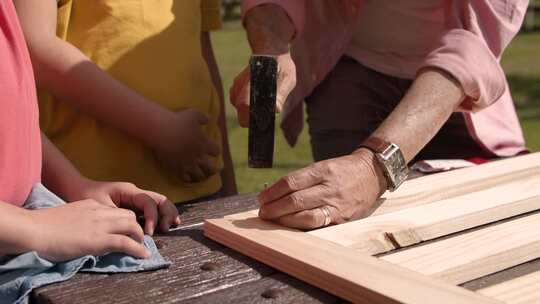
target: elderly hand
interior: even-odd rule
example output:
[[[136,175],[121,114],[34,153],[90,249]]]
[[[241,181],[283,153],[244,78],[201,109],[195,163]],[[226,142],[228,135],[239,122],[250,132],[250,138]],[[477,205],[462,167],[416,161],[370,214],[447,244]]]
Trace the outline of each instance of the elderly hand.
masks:
[[[276,101],[276,111],[280,113],[290,93],[296,85],[296,67],[289,52],[276,56],[278,67]],[[238,116],[239,124],[243,127],[249,127],[249,112],[250,90],[250,69],[248,65],[235,79],[233,85],[230,90],[230,97],[232,105],[236,108]]]
[[[258,198],[261,205],[259,216],[264,219],[271,220],[289,227],[301,229],[311,229],[323,227],[325,223],[325,214],[321,208],[326,206],[330,216],[330,223],[337,224],[353,219],[359,218],[366,215],[375,202],[386,188],[386,182],[381,170],[376,163],[375,157],[371,151],[361,148],[351,155],[323,161],[314,164],[306,168],[294,172],[283,178],[270,187],[261,192]]]

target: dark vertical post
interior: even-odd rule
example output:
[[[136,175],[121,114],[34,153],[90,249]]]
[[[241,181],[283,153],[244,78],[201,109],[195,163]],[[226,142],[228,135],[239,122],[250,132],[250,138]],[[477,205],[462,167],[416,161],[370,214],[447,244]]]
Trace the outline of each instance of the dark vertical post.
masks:
[[[249,141],[248,162],[249,167],[254,168],[271,168],[273,164],[276,100],[277,82],[277,62],[274,57],[266,56],[253,56],[250,61],[251,82],[250,97]]]

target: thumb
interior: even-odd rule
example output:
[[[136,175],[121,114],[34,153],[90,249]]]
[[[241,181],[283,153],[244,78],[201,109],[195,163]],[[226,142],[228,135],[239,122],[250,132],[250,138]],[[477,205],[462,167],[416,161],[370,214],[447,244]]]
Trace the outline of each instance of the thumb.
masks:
[[[198,122],[202,125],[207,125],[209,122],[209,118],[205,115],[202,113],[198,111],[194,110],[194,113]]]
[[[207,154],[208,154],[215,157],[219,156],[221,153],[221,146],[214,141],[207,139],[206,142],[206,150]]]
[[[276,110],[278,113],[282,111],[285,104],[290,94],[296,85],[296,75],[282,75],[280,74],[279,78],[282,78],[278,82],[277,94],[276,99]]]
[[[236,77],[232,86],[231,87],[229,92],[231,104],[236,107],[243,103],[246,103],[246,97],[249,93],[250,81],[250,72],[248,66]]]

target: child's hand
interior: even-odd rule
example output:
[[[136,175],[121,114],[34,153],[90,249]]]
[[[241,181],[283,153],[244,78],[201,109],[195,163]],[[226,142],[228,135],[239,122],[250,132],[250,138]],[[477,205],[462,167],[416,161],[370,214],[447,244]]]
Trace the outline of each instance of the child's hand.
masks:
[[[198,182],[203,181],[218,172],[214,158],[220,155],[220,146],[207,138],[203,132],[202,127],[208,123],[208,118],[201,113],[193,109],[190,109],[175,113],[166,121],[165,126],[161,131],[160,141],[154,148],[156,155],[158,159],[166,169],[171,170],[184,182]]]
[[[95,255],[100,255],[110,252],[121,252],[140,258],[148,258],[151,254],[142,244],[144,234],[136,219],[135,213],[129,210],[107,206],[92,200],[84,200],[48,209],[28,211],[34,230],[35,239],[32,247],[38,252],[40,256],[51,261],[64,261],[90,254]]]
[[[116,182],[100,182],[84,178],[80,182],[75,182],[68,196],[69,200],[75,200],[92,199],[102,204],[114,207],[119,207],[144,212],[145,223],[144,232],[152,236],[159,221],[159,227],[162,232],[167,232],[171,226],[177,226],[180,222],[178,211],[174,205],[164,196],[155,192],[142,190],[130,183]]]

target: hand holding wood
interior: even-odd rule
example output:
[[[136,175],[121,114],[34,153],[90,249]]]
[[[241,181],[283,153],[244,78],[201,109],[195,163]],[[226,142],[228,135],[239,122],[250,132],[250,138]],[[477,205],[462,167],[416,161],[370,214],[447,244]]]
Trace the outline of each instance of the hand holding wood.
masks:
[[[325,223],[325,213],[321,208],[326,206],[330,214],[330,223],[337,224],[353,219],[359,218],[366,215],[377,199],[384,191],[384,178],[376,163],[374,155],[366,149],[360,149],[355,154],[319,162],[300,170],[294,172],[282,178],[272,186],[261,192],[258,198],[261,205],[259,216],[264,219],[271,220],[292,228],[305,229],[321,228]]]

